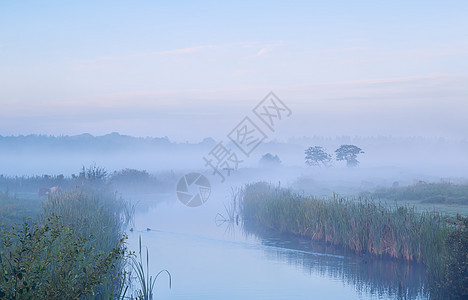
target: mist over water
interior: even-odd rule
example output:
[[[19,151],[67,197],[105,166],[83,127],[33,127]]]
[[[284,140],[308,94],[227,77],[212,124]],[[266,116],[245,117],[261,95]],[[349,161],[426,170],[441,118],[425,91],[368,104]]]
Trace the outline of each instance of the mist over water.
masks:
[[[466,170],[468,161],[463,154],[468,144],[463,140],[458,141],[442,139],[374,137],[362,138],[336,137],[291,138],[286,142],[272,141],[261,145],[234,170],[229,173],[223,171],[225,182],[203,160],[218,142],[208,137],[199,143],[175,143],[167,139],[135,138],[114,133],[106,136],[44,137],[0,137],[0,162],[4,176],[66,175],[77,176],[83,166],[95,165],[103,167],[114,177],[122,169],[144,170],[157,179],[166,176],[161,188],[151,183],[115,181],[113,186],[118,194],[135,207],[134,221],[130,226],[128,245],[131,250],[138,251],[139,238],[150,253],[150,270],[169,269],[175,285],[169,290],[162,281],[157,283],[158,296],[169,299],[237,299],[241,298],[284,299],[301,299],[304,295],[330,299],[392,299],[405,296],[410,299],[428,299],[428,289],[424,265],[386,259],[374,259],[358,256],[341,248],[260,228],[242,221],[227,221],[235,193],[246,184],[261,181],[320,197],[334,197],[335,193],[353,198],[382,187],[407,186],[434,182],[467,183]],[[359,167],[348,168],[345,162],[333,160],[329,167],[306,166],[304,150],[318,144],[332,154],[342,144],[356,144],[365,152],[358,155]],[[211,188],[207,202],[198,207],[187,207],[176,198],[177,179],[190,172],[199,172],[209,180]],[[261,162],[261,157],[267,153],[276,154],[282,163],[270,165]],[[20,192],[19,188],[10,187],[9,192]]]
[[[348,183],[356,187],[362,184],[375,187],[392,185],[395,180],[404,185],[409,185],[421,180],[435,182],[444,181],[463,182],[468,164],[468,142],[464,140],[416,137],[411,138],[373,137],[362,138],[338,137],[332,138],[322,137],[304,138],[290,138],[287,142],[272,141],[261,144],[249,157],[243,156],[237,170],[228,175],[228,182],[241,178],[246,182],[257,179],[290,184],[299,176],[311,176],[331,187]],[[112,172],[127,168],[142,170],[152,173],[171,170],[181,172],[193,170],[211,173],[212,171],[203,159],[219,142],[211,138],[207,138],[197,143],[178,143],[166,138],[135,138],[114,133],[103,136],[94,136],[48,137],[44,136],[8,137],[0,137],[0,162],[2,174],[11,176],[56,175],[62,174],[68,176],[78,173],[82,167],[94,164],[101,166]],[[334,157],[334,151],[342,144],[354,144],[363,149],[364,153],[358,156],[359,168],[347,168],[345,162],[333,160],[330,167],[310,167],[305,164],[305,149],[312,146],[321,146]],[[259,163],[261,157],[268,153],[277,155],[282,163],[271,170]],[[230,149],[240,152],[231,142]],[[219,176],[213,175],[213,181],[220,181]],[[256,174],[252,179],[246,174]]]
[[[140,237],[149,254],[150,276],[165,268],[173,275],[173,288],[168,289],[166,278],[157,280],[155,297],[163,299],[430,299],[428,267],[431,256],[415,246],[402,251],[415,240],[439,245],[438,255],[449,242],[444,234],[455,233],[453,224],[468,216],[468,75],[467,2],[439,3],[396,1],[385,3],[358,3],[336,0],[319,3],[303,1],[274,2],[261,0],[245,2],[170,2],[138,1],[68,2],[0,3],[0,227],[26,217],[36,218],[51,198],[67,207],[81,202],[79,189],[106,190],[115,202],[108,211],[117,219],[116,233],[125,222],[129,250],[138,252]],[[243,217],[242,205],[247,187],[262,182],[273,192],[261,198],[266,214],[255,222]],[[340,245],[330,233],[319,240],[320,227],[341,213],[351,219],[332,229],[336,236],[350,228],[357,230]],[[367,210],[346,214],[362,200],[370,211],[372,204],[402,223],[391,225],[391,217],[366,219]],[[445,223],[423,237],[426,213]],[[312,221],[315,212],[334,201],[340,201],[324,219]],[[386,242],[385,255],[368,255],[378,247],[364,242],[380,236],[375,243]],[[295,211],[292,203],[310,203],[320,201],[311,213],[306,205]],[[272,202],[273,196],[283,193],[283,202]],[[343,153],[343,147],[354,147],[355,153]],[[439,256],[457,255],[457,248]]]

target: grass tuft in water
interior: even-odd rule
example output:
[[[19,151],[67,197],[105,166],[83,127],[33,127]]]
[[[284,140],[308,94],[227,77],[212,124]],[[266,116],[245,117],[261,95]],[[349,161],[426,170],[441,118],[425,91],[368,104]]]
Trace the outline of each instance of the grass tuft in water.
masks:
[[[154,296],[154,287],[158,277],[162,274],[165,273],[169,276],[169,289],[172,285],[172,277],[169,271],[165,269],[158,272],[154,277],[150,275],[149,262],[149,252],[146,248],[146,271],[144,266],[142,254],[141,237],[140,235],[139,240],[139,252],[138,259],[134,256],[130,257],[131,261],[130,261],[132,269],[136,274],[136,278],[138,283],[140,287],[140,290],[136,292],[136,299],[152,300]]]

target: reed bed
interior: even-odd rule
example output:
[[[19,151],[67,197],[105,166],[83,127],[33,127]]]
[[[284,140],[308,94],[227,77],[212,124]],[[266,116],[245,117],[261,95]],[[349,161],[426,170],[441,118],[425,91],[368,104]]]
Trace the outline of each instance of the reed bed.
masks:
[[[128,204],[122,198],[116,197],[116,194],[109,191],[104,188],[88,188],[77,188],[70,191],[49,196],[43,203],[43,218],[47,218],[51,216],[59,216],[60,223],[73,229],[74,234],[87,239],[87,245],[93,249],[98,253],[109,253],[116,249],[120,249],[125,252],[126,247],[123,242],[125,238],[124,231],[131,217],[126,213]],[[105,275],[102,283],[99,288],[95,291],[93,298],[102,299],[106,299],[116,295],[124,282],[121,280],[126,264],[125,257],[123,256],[118,260],[113,262],[114,266],[113,270]]]
[[[320,199],[295,193],[287,189],[274,187],[266,183],[261,182],[247,185],[240,192],[240,209],[244,222],[290,234],[301,236],[339,246],[353,251],[379,257],[388,257],[405,261],[423,263],[426,267],[426,278],[432,299],[468,299],[468,294],[468,218],[458,215],[454,218],[443,216],[436,212],[419,212],[413,207],[396,205],[392,207],[364,199],[350,200],[335,195],[330,199]]]
[[[254,183],[246,186],[242,193],[242,212],[244,219],[279,231],[322,241],[348,249],[358,253],[364,253],[381,257],[387,257],[423,263],[433,270],[431,274],[437,277],[442,263],[441,254],[445,253],[444,241],[449,233],[449,228],[439,213],[431,212],[417,212],[414,207],[402,206],[389,207],[364,199],[355,201],[336,196],[329,199],[319,199],[298,194],[283,188],[276,188],[264,183]]]
[[[121,238],[127,225],[130,220],[126,213],[126,209],[127,204],[123,199],[116,197],[113,193],[101,191],[79,188],[67,192],[49,196],[43,203],[43,216],[46,218],[52,215],[59,216],[62,223],[74,229],[75,233],[85,237],[89,237],[95,248],[104,251],[108,251],[116,246]]]
[[[0,233],[0,267],[3,275],[0,279],[0,298],[15,299],[106,299],[117,298],[121,292],[127,253],[125,244],[123,202],[112,194],[93,190],[77,189],[70,191],[51,195],[43,202],[43,212],[37,221],[33,223],[27,222]]]

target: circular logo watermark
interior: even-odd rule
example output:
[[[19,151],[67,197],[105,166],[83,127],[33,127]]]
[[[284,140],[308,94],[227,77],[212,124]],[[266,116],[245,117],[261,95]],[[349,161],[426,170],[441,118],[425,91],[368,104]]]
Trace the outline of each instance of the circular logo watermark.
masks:
[[[176,189],[178,199],[185,205],[191,207],[195,207],[200,206],[205,203],[208,199],[210,195],[211,191],[211,187],[209,182],[207,178],[203,175],[199,173],[187,173],[178,181]]]

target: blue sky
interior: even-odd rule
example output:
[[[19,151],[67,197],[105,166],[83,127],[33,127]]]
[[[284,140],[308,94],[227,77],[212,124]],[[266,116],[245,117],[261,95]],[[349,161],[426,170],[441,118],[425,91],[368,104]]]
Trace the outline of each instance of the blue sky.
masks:
[[[39,133],[50,134],[77,134],[85,132],[99,135],[114,131],[139,136],[166,136],[179,141],[196,141],[205,136],[223,137],[270,91],[274,91],[292,110],[293,114],[275,134],[277,139],[307,135],[386,135],[401,136],[414,135],[468,138],[468,29],[468,1],[239,1],[228,3],[221,1],[99,1],[83,1],[72,3],[65,1],[0,1],[0,135]]]

